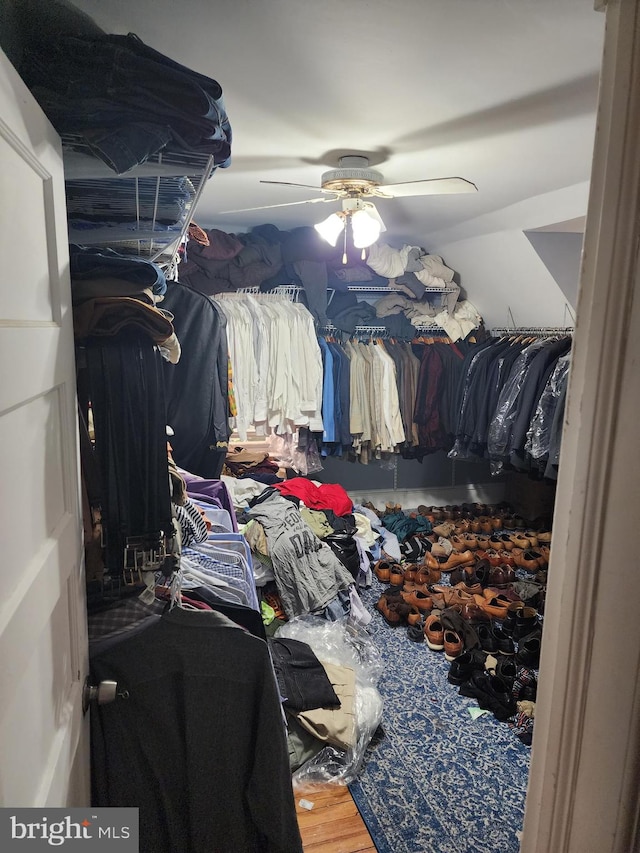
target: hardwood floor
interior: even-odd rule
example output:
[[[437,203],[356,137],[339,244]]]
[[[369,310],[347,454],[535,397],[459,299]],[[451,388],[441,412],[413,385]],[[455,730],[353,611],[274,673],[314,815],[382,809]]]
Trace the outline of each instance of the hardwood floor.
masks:
[[[296,789],[295,794],[296,810],[305,853],[376,853],[376,848],[351,796],[347,787],[333,785],[321,790],[303,791]],[[314,804],[313,809],[306,809],[298,804],[302,798]]]

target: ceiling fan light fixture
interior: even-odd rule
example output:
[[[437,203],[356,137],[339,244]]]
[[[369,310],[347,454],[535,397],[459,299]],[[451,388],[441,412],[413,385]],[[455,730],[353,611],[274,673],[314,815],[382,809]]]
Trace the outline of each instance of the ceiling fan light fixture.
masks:
[[[331,245],[335,247],[339,236],[345,228],[345,224],[344,215],[333,213],[324,220],[314,225],[315,229],[323,239]]]
[[[366,209],[361,209],[354,212],[351,217],[353,240],[354,248],[363,249],[368,247],[376,242],[383,228],[383,224],[380,217],[375,217],[372,212]]]

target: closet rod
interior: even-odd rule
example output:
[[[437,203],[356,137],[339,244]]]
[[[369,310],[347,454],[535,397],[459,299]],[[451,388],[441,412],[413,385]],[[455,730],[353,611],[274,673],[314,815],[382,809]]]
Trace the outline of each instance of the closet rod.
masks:
[[[535,335],[539,337],[546,336],[571,335],[574,331],[574,327],[526,327],[508,328],[494,328],[489,330],[491,337],[497,337],[507,335]]]
[[[286,301],[297,302],[301,291],[302,287],[298,285],[280,285],[269,291],[260,291],[259,287],[253,287],[241,288],[236,291],[226,291],[215,295],[215,299],[222,298],[231,298],[232,299],[248,295],[260,299],[270,299],[279,298]]]
[[[356,325],[354,334],[339,329],[330,323],[324,326],[320,331],[321,334],[330,333],[330,334],[337,333],[353,336],[361,335],[365,337],[393,337],[386,326],[378,325]],[[426,334],[443,335],[447,335],[446,331],[438,326],[430,325],[428,326],[419,326],[415,327],[419,335]]]

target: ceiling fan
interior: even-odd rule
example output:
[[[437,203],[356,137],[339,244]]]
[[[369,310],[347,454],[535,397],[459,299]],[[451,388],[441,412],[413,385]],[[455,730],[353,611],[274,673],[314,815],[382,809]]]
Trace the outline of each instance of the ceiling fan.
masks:
[[[477,192],[476,184],[460,177],[449,177],[385,184],[383,174],[369,167],[369,160],[366,156],[349,155],[338,158],[338,168],[322,173],[319,189],[311,185],[278,181],[260,181],[266,184],[314,189],[325,194],[315,198],[243,209],[221,211],[221,213],[237,213],[271,209],[303,204],[341,201],[341,210],[314,226],[323,239],[335,247],[339,234],[344,231],[346,236],[347,224],[350,224],[354,247],[364,249],[374,243],[382,231],[387,230],[371,198],[389,199],[416,196]]]
[[[339,167],[321,174],[320,187],[300,183],[264,180],[259,183],[283,186],[289,186],[313,189],[327,195],[298,201],[233,210],[221,211],[221,213],[233,213],[320,202],[332,202],[343,199],[359,199],[366,200],[376,197],[389,199],[405,197],[476,192],[477,188],[475,184],[461,177],[451,177],[392,183],[384,183],[384,176],[379,172],[369,167],[369,159],[364,156],[348,155],[339,158]]]

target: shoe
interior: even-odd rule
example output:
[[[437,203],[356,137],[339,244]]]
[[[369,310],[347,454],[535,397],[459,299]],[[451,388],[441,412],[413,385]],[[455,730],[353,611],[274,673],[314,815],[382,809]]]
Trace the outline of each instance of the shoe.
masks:
[[[496,655],[498,651],[498,645],[490,623],[481,623],[476,626],[476,631],[482,651],[487,654]]]
[[[462,654],[464,650],[464,644],[462,639],[458,633],[451,629],[444,629],[443,641],[445,657],[447,661],[451,662]]]
[[[409,627],[407,629],[407,635],[409,639],[414,642],[423,642],[425,638],[424,633],[424,627],[421,620],[414,624],[409,624]]]
[[[515,602],[510,602],[507,607],[507,614],[502,623],[503,632],[512,638],[516,625],[517,613],[525,607],[524,603],[520,601]]]
[[[404,574],[402,568],[397,564],[393,564],[390,568],[389,582],[393,586],[402,587],[404,582]]]
[[[441,572],[438,567],[428,566],[423,563],[418,569],[416,579],[416,584],[427,584],[438,583],[441,579]]]
[[[464,593],[468,595],[483,595],[483,589],[480,583],[474,583],[463,581],[459,583],[454,585],[453,589],[458,589]]]
[[[475,594],[474,599],[475,603],[489,615],[493,619],[498,619],[502,621],[507,616],[507,607],[499,600],[495,597],[489,598]]]
[[[479,535],[476,537],[478,544],[478,548],[484,551],[488,551],[491,546],[490,541],[490,537],[486,535]]]
[[[540,544],[550,545],[551,541],[551,531],[539,530],[537,533],[537,539]]]
[[[415,626],[420,625],[421,631],[422,629],[423,612],[416,607],[410,605],[410,610],[406,617],[406,621],[409,626]]]
[[[518,533],[511,535],[512,545],[512,549],[514,546],[523,551],[529,550],[531,547],[531,543],[529,537]]]
[[[433,532],[442,537],[447,538],[455,531],[455,525],[449,521],[445,521],[433,527]]]
[[[442,571],[450,571],[456,567],[470,565],[474,563],[475,559],[472,552],[469,550],[462,552],[452,552],[445,561],[439,560],[438,563],[438,568]]]
[[[481,708],[491,711],[498,720],[505,721],[516,713],[517,707],[508,685],[497,675],[492,675],[486,671],[474,670],[470,679],[459,687],[459,694],[476,699]]]
[[[517,610],[515,617],[515,625],[512,635],[514,640],[518,642],[539,626],[538,612],[534,607],[525,606]]]
[[[424,633],[427,644],[430,649],[436,651],[442,651],[444,648],[444,629],[438,615],[433,613],[426,618],[424,629]]]
[[[508,606],[513,603],[522,603],[520,597],[511,585],[499,588],[489,586],[484,589],[483,594],[486,598],[490,598],[494,597],[504,602],[505,606]]]
[[[491,617],[474,602],[469,602],[462,605],[461,614],[462,618],[466,621],[477,622],[489,622]]]
[[[492,627],[492,631],[497,643],[497,651],[500,655],[511,656],[515,656],[515,646],[513,640],[504,632],[499,624],[494,624]]]
[[[516,655],[516,660],[519,665],[535,669],[539,669],[541,645],[541,637],[542,635],[540,630],[534,630],[532,633],[522,638],[518,644],[518,651]]]
[[[467,532],[463,538],[464,538],[465,545],[467,550],[475,551],[478,547],[477,537],[472,533]]]
[[[486,516],[479,517],[480,528],[483,533],[489,536],[493,534],[493,526],[490,518]]]
[[[375,607],[381,614],[390,627],[398,627],[404,624],[405,620],[411,610],[408,605],[400,600],[394,601],[385,594],[383,594],[375,605]]]
[[[499,588],[503,588],[516,581],[516,577],[514,569],[506,565],[502,564],[491,568],[488,579],[488,586]]]
[[[418,569],[416,564],[410,564],[406,564],[403,568],[403,585],[409,582],[415,583]]]
[[[416,589],[408,592],[404,591],[400,594],[405,603],[423,613],[429,612],[433,607],[433,603],[431,595],[421,590]]]
[[[536,551],[529,550],[515,556],[514,559],[516,565],[528,572],[532,573],[536,573],[546,562],[540,553]]]
[[[458,686],[469,680],[474,670],[484,670],[484,664],[485,656],[479,649],[474,649],[463,652],[452,661],[451,665],[447,678],[450,683]]]
[[[474,567],[470,565],[471,566],[462,566],[452,570],[449,577],[451,586],[454,586],[460,583],[466,582],[474,575]]]
[[[514,543],[512,540],[511,535],[507,534],[500,534],[499,538],[501,542],[503,550],[510,551],[513,547]]]
[[[500,549],[498,553],[501,559],[501,565],[506,565],[511,567],[515,567],[515,561],[512,552],[504,549]]]
[[[478,560],[473,568],[474,574],[481,586],[486,587],[489,583],[490,572],[492,567],[487,560]]]
[[[373,566],[373,571],[377,578],[383,583],[389,583],[391,563],[385,560],[380,560]]]
[[[518,669],[514,657],[499,656],[496,665],[492,672],[492,673],[502,679],[512,692],[513,696],[513,686],[517,677]]]
[[[454,552],[460,553],[464,551],[468,550],[463,537],[457,534],[455,534],[450,537],[450,541]]]

